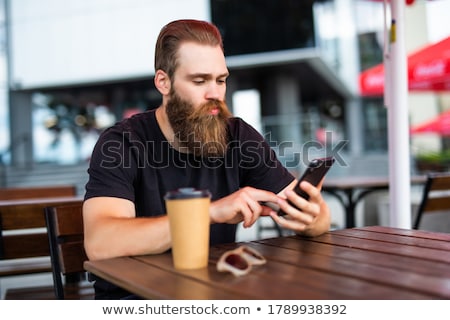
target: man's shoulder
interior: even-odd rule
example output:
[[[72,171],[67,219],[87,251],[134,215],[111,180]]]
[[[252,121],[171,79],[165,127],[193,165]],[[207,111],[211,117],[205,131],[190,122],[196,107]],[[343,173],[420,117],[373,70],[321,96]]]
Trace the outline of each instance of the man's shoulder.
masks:
[[[137,125],[142,125],[147,128],[149,124],[153,124],[153,122],[156,122],[155,110],[147,110],[149,111],[144,111],[140,113],[135,114],[132,116],[128,118],[124,119],[120,122],[123,126],[133,127]]]
[[[233,116],[228,119],[228,126],[232,129],[243,129],[252,128],[251,125],[246,122],[242,118]]]
[[[228,121],[229,130],[231,135],[235,137],[239,136],[243,136],[247,138],[251,137],[258,138],[257,140],[259,140],[260,133],[251,125],[241,118],[239,117],[231,117]]]
[[[156,123],[156,119],[154,114],[154,110],[150,110],[148,111],[144,111],[127,118],[122,119],[104,131],[104,134],[121,134],[121,135],[125,133],[130,134],[139,134],[147,131],[152,128],[154,128]]]

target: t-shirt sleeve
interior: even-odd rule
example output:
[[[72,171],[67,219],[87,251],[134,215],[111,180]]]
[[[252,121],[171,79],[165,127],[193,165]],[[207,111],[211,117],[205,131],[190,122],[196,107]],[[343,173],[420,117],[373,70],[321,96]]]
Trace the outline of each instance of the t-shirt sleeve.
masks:
[[[86,185],[85,199],[102,196],[123,198],[133,201],[135,200],[134,185],[133,181],[135,181],[137,174],[136,158],[131,145],[129,136],[130,132],[124,134],[118,127],[113,127],[104,131],[95,145],[88,170],[89,175],[89,179]]]

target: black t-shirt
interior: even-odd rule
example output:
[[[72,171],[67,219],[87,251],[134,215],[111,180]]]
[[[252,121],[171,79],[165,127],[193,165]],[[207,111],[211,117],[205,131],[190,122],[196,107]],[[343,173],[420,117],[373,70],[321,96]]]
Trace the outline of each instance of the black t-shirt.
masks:
[[[206,158],[196,157],[191,154],[181,153],[172,148],[164,136],[157,122],[154,110],[135,115],[116,124],[102,133],[94,149],[88,171],[89,180],[86,186],[85,199],[102,196],[123,198],[135,202],[136,216],[157,216],[165,214],[164,194],[169,191],[184,187],[193,187],[199,189],[207,189],[211,192],[213,201],[228,195],[246,186],[250,186],[278,193],[288,185],[294,178],[278,161],[274,152],[265,140],[256,130],[239,118],[230,118],[228,127],[229,131],[229,142],[226,157],[216,158]],[[230,224],[211,224],[210,241],[211,245],[235,241],[236,225]]]

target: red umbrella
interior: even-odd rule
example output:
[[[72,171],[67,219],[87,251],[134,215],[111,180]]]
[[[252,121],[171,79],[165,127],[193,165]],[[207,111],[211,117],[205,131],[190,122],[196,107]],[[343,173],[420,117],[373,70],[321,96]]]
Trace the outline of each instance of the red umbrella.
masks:
[[[426,133],[435,133],[439,134],[443,136],[450,136],[450,110],[447,110],[439,115],[435,118],[431,120],[421,124],[412,127],[410,131],[411,134]]]
[[[438,42],[430,45],[429,45],[408,56],[408,89],[412,91],[450,91],[450,36]],[[361,73],[359,79],[361,96],[379,96],[383,95],[384,87],[384,65],[380,64]]]

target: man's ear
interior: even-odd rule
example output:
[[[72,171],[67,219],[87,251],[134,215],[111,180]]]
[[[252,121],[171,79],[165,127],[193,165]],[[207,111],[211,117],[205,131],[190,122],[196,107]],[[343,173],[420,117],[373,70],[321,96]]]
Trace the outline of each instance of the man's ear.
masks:
[[[165,72],[160,69],[158,69],[155,74],[154,81],[155,86],[159,92],[163,95],[168,95],[170,92],[171,86],[171,82],[169,76]]]

